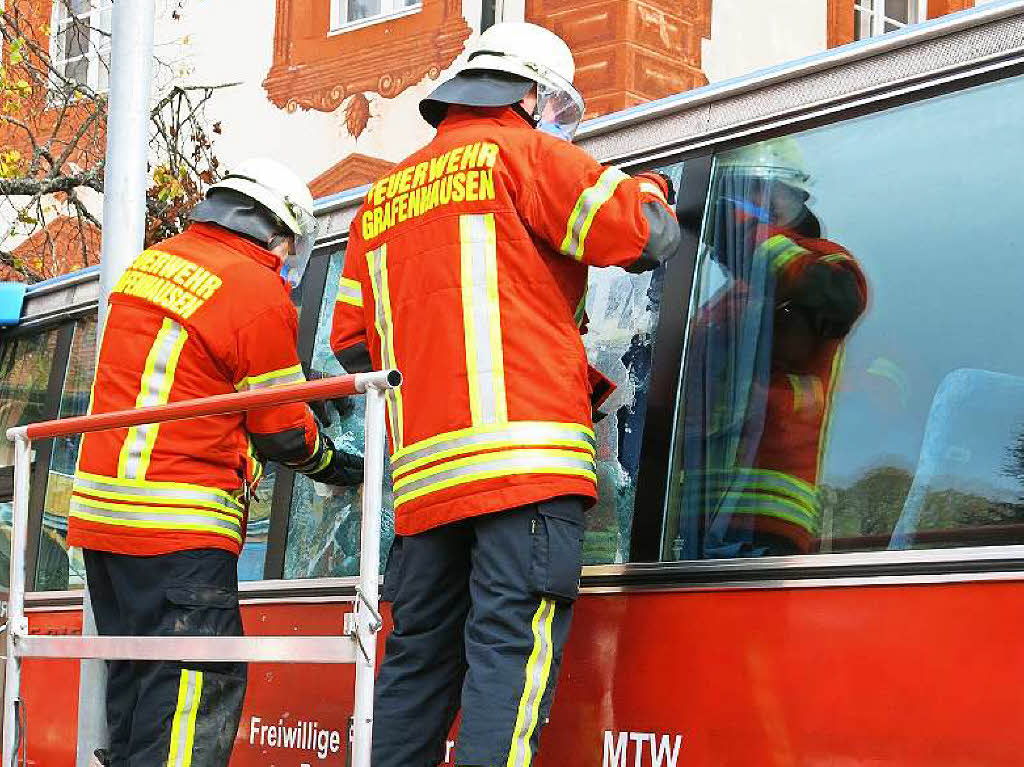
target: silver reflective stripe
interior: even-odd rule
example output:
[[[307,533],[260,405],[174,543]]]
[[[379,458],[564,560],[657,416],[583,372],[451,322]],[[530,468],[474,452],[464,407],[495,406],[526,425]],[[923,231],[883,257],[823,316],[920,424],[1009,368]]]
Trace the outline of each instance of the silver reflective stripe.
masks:
[[[507,422],[507,409],[497,276],[497,251],[494,214],[466,215],[460,217],[461,257],[461,284],[468,381],[472,420],[475,426]]]
[[[384,369],[398,369],[394,352],[393,328],[391,321],[390,295],[388,283],[387,264],[387,245],[383,244],[379,249],[366,253],[375,303],[375,323],[381,342],[381,356]],[[388,412],[394,449],[399,449],[403,444],[402,428],[403,424],[401,391],[397,389],[388,389],[385,396],[388,404]]]
[[[355,306],[361,307],[363,304],[361,286],[357,281],[343,277],[340,279],[339,290],[337,296],[337,300]]]
[[[136,403],[136,407],[148,407],[166,403],[169,393],[169,379],[173,378],[177,355],[180,351],[179,342],[187,338],[187,333],[182,326],[170,319],[165,319],[162,327],[155,340],[147,362],[147,369],[152,361],[152,372],[148,375],[144,372],[141,384],[142,389]],[[131,479],[136,479],[143,475],[142,458],[147,446],[151,448],[160,425],[150,423],[129,429],[124,449],[128,450],[123,462],[123,477]]]
[[[215,532],[225,530],[239,535],[241,528],[241,522],[222,517],[190,514],[184,510],[168,509],[167,511],[137,510],[126,504],[124,510],[113,510],[101,507],[81,498],[73,498],[70,503],[71,515],[91,517],[106,523],[124,526],[193,529],[200,528]]]
[[[132,500],[177,501],[187,501],[214,504],[230,512],[240,514],[243,506],[238,501],[220,493],[182,487],[161,487],[139,486],[88,479],[76,474],[74,482],[74,490],[83,489],[129,496],[133,496]]]
[[[588,447],[592,453],[596,443],[593,433],[587,428],[575,425],[540,422],[511,422],[495,427],[477,430],[464,430],[428,440],[428,444],[414,444],[393,456],[391,462],[392,472],[397,472],[409,465],[417,462],[422,463],[437,456],[472,452],[476,448],[502,447],[569,446]]]
[[[495,458],[488,458],[489,454],[453,461],[435,468],[412,473],[394,483],[394,489],[397,497],[404,497],[424,489],[443,484],[447,486],[489,477],[494,475],[542,473],[592,473],[596,470],[593,458],[581,453],[579,459],[562,455],[551,455],[542,450],[517,450],[504,453],[494,453]]]
[[[306,379],[300,364],[288,368],[259,375],[245,378],[235,386],[237,390],[258,390],[280,385],[299,383],[304,383]]]
[[[540,718],[540,703],[548,684],[553,656],[552,624],[556,607],[554,600],[542,599],[532,625],[534,640],[534,647],[526,667],[524,692],[521,699],[508,760],[507,767],[528,767],[532,762],[532,750],[530,741]]]
[[[629,177],[618,168],[610,167],[604,171],[595,184],[584,191],[578,200],[569,220],[566,235],[561,247],[561,252],[578,260],[582,258],[589,229],[598,211],[611,197],[618,185]]]

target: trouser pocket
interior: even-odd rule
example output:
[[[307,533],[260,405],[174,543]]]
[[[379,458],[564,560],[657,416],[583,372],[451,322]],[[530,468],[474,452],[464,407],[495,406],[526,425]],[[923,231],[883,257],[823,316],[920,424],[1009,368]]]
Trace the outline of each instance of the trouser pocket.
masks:
[[[584,531],[583,502],[575,497],[562,497],[536,504],[531,520],[531,590],[536,594],[565,602],[573,602],[578,597],[582,560],[582,546]]]
[[[173,585],[167,588],[165,594],[168,605],[161,633],[167,635],[192,636],[239,636],[243,633],[237,592],[217,585]]]

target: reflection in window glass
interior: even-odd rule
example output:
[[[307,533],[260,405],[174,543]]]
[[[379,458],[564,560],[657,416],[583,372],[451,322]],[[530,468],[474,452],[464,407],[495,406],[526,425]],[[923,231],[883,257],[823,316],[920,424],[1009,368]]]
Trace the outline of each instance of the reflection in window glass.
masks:
[[[1019,179],[1024,171],[1019,125],[1024,115],[1024,80],[1016,78],[718,155],[705,221],[695,305],[691,312],[673,488],[663,542],[665,558],[723,557],[1024,542],[1024,362],[1011,331],[1024,323],[1024,304],[1019,300],[1020,262],[1012,223],[1020,216]]]
[[[51,366],[56,344],[57,330],[7,339],[0,342],[0,434],[5,434],[8,428],[42,420]],[[5,439],[0,439],[0,466],[13,465],[13,444]]]
[[[0,588],[9,588],[10,556],[10,531],[13,519],[13,504],[9,501],[0,501],[0,529],[4,531],[0,535]]]
[[[36,589],[42,591],[81,588],[84,581],[84,563],[79,549],[68,549],[66,542],[68,515],[74,473],[81,439],[80,434],[54,438],[45,498],[36,574]],[[87,413],[95,367],[97,321],[95,316],[83,319],[76,325],[61,397],[59,417],[65,418]]]
[[[360,495],[357,489],[330,488],[317,484],[302,475],[296,475],[292,501],[284,568],[284,578],[304,578],[358,575],[361,518]],[[332,375],[345,373],[330,350],[330,329],[345,253],[341,251],[331,256],[312,360],[312,369]],[[364,441],[362,397],[343,401],[343,409],[352,408],[339,419],[334,409],[329,407],[329,412],[334,421],[326,430],[336,446],[351,453],[362,454]],[[392,496],[388,485],[385,489],[381,553],[382,568],[394,535]]]

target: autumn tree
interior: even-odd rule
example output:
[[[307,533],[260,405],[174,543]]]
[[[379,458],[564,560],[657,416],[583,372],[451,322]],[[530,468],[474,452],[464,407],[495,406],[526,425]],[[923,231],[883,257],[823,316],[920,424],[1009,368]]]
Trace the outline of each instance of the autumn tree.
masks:
[[[112,0],[9,0],[0,12],[3,55],[0,65],[0,278],[33,282],[99,262],[109,75]],[[147,243],[180,232],[187,212],[218,177],[218,162],[211,144],[212,134],[220,132],[219,124],[208,125],[205,109],[213,93],[222,86],[185,86],[177,84],[169,64],[156,59],[155,96],[150,115],[150,186],[147,196]],[[183,0],[177,0],[167,10],[176,18]]]

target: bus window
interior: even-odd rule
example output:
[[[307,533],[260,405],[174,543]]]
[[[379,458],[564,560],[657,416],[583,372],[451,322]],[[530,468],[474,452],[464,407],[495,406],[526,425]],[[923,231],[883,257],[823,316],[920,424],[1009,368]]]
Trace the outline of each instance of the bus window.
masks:
[[[1022,203],[1024,79],[1015,78],[717,154],[703,229],[695,299],[690,313],[671,489],[662,544],[665,559],[744,557],[864,550],[1024,543],[1024,363],[1015,334],[1024,321],[1020,289],[1024,267],[1016,224]]]
[[[354,489],[332,490],[314,483],[305,476],[297,475],[295,479],[284,564],[284,578],[304,578],[358,575],[361,515],[359,493]],[[344,250],[331,255],[312,357],[312,369],[332,375],[345,373],[330,349],[331,323],[342,271]],[[362,398],[353,398],[349,403],[355,407],[340,420],[336,419],[326,430],[334,443],[343,449],[361,454],[364,442]],[[382,563],[393,539],[393,519],[391,489],[386,486],[384,500],[384,523],[382,531]]]
[[[0,435],[5,434],[8,428],[41,420],[44,411],[49,377],[57,340],[57,330],[51,330],[36,334],[17,336],[0,340]],[[0,466],[13,466],[13,445],[4,437],[0,442]]]
[[[615,384],[615,391],[603,405],[594,427],[597,440],[598,503],[587,513],[583,563],[593,565],[628,561],[634,505],[655,331],[657,326],[663,283],[663,270],[634,275],[617,268],[590,269],[586,305],[586,332],[583,338],[589,362]],[[682,181],[683,163],[659,169],[670,176],[678,189]]]
[[[46,492],[36,571],[36,589],[42,591],[81,588],[84,581],[84,563],[79,549],[68,550],[66,543],[67,525],[71,491],[81,437],[77,434],[64,437],[55,438],[52,450]],[[76,322],[60,403],[59,418],[84,415],[88,409],[92,382],[95,370],[97,318],[90,316]]]

